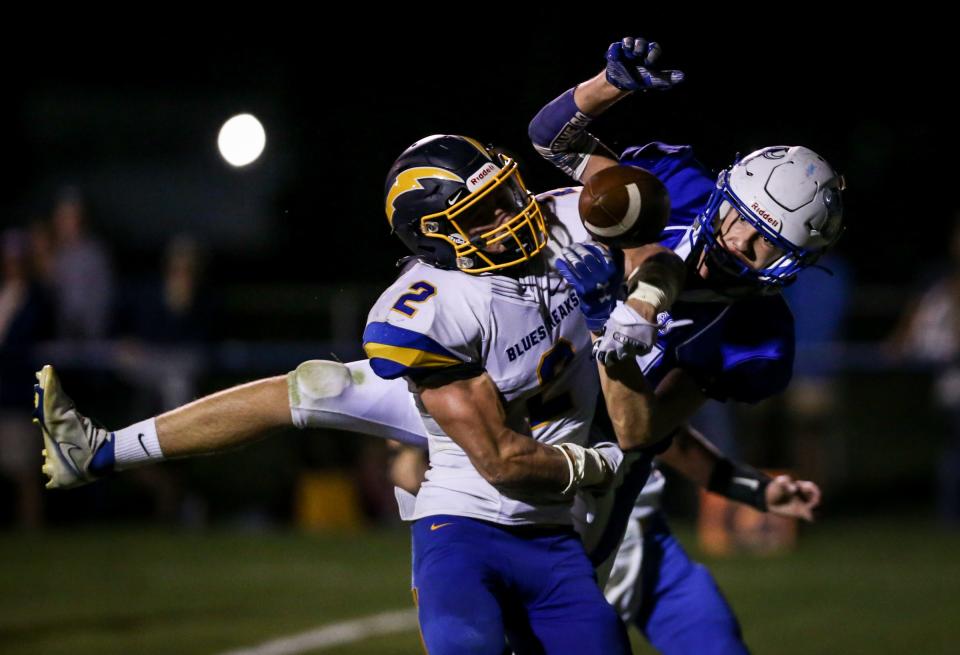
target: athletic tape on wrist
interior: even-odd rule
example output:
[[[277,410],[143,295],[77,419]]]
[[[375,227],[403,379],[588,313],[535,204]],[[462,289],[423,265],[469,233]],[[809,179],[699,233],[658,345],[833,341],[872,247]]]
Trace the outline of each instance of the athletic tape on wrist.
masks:
[[[666,303],[667,295],[662,289],[645,282],[637,282],[635,287],[628,297],[628,299],[632,299],[649,304],[654,307],[657,312],[662,309],[668,307],[670,303]]]
[[[575,482],[575,467],[572,454],[568,452],[566,448],[563,447],[563,444],[552,446],[561,452],[567,463],[569,475],[570,476],[567,484],[560,494],[567,494],[570,490],[574,488]]]

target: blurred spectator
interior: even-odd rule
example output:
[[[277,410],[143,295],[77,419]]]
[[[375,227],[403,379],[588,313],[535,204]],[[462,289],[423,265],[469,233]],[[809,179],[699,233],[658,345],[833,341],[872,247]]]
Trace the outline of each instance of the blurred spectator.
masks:
[[[55,249],[51,223],[40,219],[29,222],[28,235],[30,252],[29,257],[35,280],[49,291],[52,287],[55,276],[54,270],[55,262]]]
[[[126,343],[124,361],[126,375],[159,394],[153,408],[144,407],[141,411],[160,412],[189,402],[195,395],[196,378],[202,373],[206,362],[207,348],[216,311],[214,298],[203,282],[204,265],[200,247],[192,237],[181,234],[170,241],[165,250],[162,275],[133,287],[124,308],[121,324],[123,335],[129,339]]]
[[[936,401],[949,417],[950,431],[938,470],[938,500],[941,516],[950,523],[960,525],[960,212],[958,214],[950,244],[950,261],[947,267],[936,276],[935,280],[912,304],[902,317],[889,342],[896,357],[932,365],[937,372],[936,388]]]
[[[34,280],[31,269],[29,240],[23,231],[9,230],[2,234],[2,283],[0,287],[0,470],[13,481],[17,491],[16,514],[19,525],[26,527],[38,527],[42,521],[41,441],[36,429],[31,423],[32,384],[35,367],[33,348],[35,342],[48,336],[51,324],[47,299],[42,289]]]
[[[203,281],[204,264],[199,245],[190,235],[179,235],[169,242],[165,250],[162,278],[148,282],[139,289],[133,307],[133,333],[138,339],[157,344],[200,345],[209,339],[213,309]]]
[[[207,349],[216,305],[203,282],[203,259],[199,245],[191,236],[180,235],[171,240],[165,249],[161,274],[133,286],[126,291],[120,314],[120,331],[124,338],[118,356],[119,374],[133,384],[136,391],[126,408],[129,415],[153,415],[182,405],[196,398],[197,381],[207,368]],[[205,515],[202,501],[185,493],[177,469],[170,467],[150,467],[133,471],[130,477],[147,490],[153,501],[156,516],[165,520],[203,521],[187,514]]]
[[[113,281],[111,269],[105,249],[101,243],[87,233],[85,209],[82,199],[75,188],[67,188],[60,192],[53,209],[52,222],[54,241],[53,267],[51,284],[54,290],[58,337],[74,339],[95,339],[105,337],[111,322],[111,312],[113,296]]]

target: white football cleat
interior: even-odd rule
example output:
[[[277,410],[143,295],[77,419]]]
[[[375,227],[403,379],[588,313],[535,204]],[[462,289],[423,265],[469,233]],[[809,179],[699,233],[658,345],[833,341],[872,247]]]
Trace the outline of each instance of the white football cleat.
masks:
[[[43,451],[44,461],[42,472],[50,478],[46,485],[48,489],[77,487],[97,479],[88,469],[97,450],[109,437],[109,432],[78,412],[72,400],[66,395],[52,366],[46,364],[36,375],[33,420],[40,426],[45,446]]]

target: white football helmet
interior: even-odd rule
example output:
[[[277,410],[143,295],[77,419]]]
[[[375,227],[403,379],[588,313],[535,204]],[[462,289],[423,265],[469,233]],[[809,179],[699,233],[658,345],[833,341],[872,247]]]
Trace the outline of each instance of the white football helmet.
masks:
[[[845,185],[843,178],[818,154],[802,146],[774,146],[758,150],[737,161],[719,175],[717,186],[700,218],[697,232],[707,256],[727,272],[764,287],[780,288],[792,283],[799,271],[814,264],[839,237],[842,231],[842,210],[841,193]],[[768,266],[758,270],[748,266],[729,253],[718,243],[716,231],[720,221],[731,206],[764,237],[780,249],[783,254]]]

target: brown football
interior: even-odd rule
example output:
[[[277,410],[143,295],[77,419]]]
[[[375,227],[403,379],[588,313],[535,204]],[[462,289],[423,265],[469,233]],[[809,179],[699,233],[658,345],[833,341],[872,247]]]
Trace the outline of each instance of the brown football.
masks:
[[[662,182],[647,170],[632,166],[617,165],[599,171],[586,182],[579,198],[579,213],[586,229],[598,241],[620,247],[635,247],[656,241],[668,221],[670,210],[670,201],[668,193]]]

